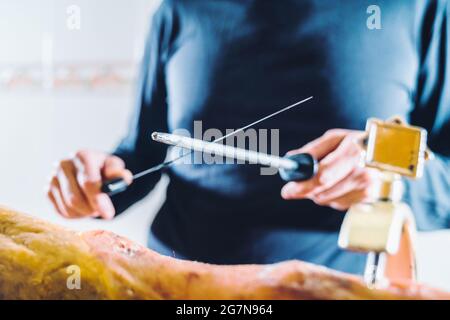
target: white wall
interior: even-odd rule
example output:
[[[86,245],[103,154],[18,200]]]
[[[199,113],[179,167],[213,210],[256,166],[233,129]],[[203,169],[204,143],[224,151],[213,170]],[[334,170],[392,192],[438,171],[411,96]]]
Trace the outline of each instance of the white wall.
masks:
[[[118,89],[64,89],[46,90],[35,88],[0,89],[0,203],[76,229],[84,230],[95,228],[108,229],[145,244],[147,227],[163,199],[164,183],[145,201],[137,205],[125,215],[111,222],[84,220],[80,221],[64,220],[54,213],[45,197],[44,188],[55,161],[82,147],[110,150],[126,130],[127,120],[133,100],[132,86],[123,86]],[[42,49],[42,33],[53,34],[53,57],[55,62],[108,62],[123,61],[136,62],[139,58],[149,14],[160,0],[72,0],[0,0],[0,67],[41,62]],[[419,235],[418,251],[419,273],[422,281],[450,290],[450,233],[446,231]],[[65,27],[66,9],[69,4],[78,4],[82,10],[81,31],[70,31]]]
[[[164,193],[164,182],[159,186],[148,199],[138,204],[124,216],[110,222],[86,220],[65,220],[55,214],[45,195],[45,186],[57,160],[68,156],[79,148],[89,148],[110,151],[125,133],[134,96],[133,84],[93,89],[79,87],[48,90],[33,86],[0,87],[0,204],[24,211],[72,228],[82,230],[97,228],[109,229],[142,243],[146,242],[147,227],[162,201]],[[123,63],[138,65],[151,13],[158,4],[160,0],[94,0],[78,0],[74,1],[58,0],[0,0],[0,40],[2,44],[0,52],[0,72],[11,66],[16,68],[41,63],[43,51],[43,38],[50,36],[53,40],[52,56],[54,64],[102,63],[106,64]],[[81,29],[72,31],[66,27],[67,7],[74,4],[81,8]]]

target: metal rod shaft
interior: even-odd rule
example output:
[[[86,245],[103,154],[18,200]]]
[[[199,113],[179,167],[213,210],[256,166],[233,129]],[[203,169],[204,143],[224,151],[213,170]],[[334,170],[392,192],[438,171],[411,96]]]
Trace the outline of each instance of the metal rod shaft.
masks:
[[[236,159],[241,161],[273,167],[280,169],[291,170],[297,169],[298,165],[295,161],[289,159],[245,149],[234,147],[213,142],[209,142],[201,140],[183,136],[166,133],[154,132],[151,136],[153,140],[170,145],[186,149],[223,157]]]

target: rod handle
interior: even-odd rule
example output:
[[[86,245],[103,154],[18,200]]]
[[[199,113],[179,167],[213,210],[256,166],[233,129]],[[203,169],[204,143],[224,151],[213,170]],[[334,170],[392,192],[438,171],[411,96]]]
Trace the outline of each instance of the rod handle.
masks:
[[[299,166],[294,170],[279,169],[279,173],[282,179],[287,182],[294,181],[305,181],[310,179],[314,177],[318,170],[318,163],[316,159],[312,155],[308,153],[301,153],[285,156],[285,158],[295,161]]]

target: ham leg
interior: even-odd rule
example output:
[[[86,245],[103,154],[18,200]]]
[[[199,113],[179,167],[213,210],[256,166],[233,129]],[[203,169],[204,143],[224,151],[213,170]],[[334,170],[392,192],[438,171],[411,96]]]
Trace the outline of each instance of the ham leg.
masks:
[[[247,265],[221,266],[181,260],[163,256],[131,241],[107,231],[75,232],[11,210],[0,208],[0,299],[7,299],[450,299],[450,293],[413,283],[393,284],[385,288],[368,288],[360,277],[334,271],[315,265],[299,261],[289,261],[268,265]],[[73,282],[75,276],[79,276],[79,282]]]

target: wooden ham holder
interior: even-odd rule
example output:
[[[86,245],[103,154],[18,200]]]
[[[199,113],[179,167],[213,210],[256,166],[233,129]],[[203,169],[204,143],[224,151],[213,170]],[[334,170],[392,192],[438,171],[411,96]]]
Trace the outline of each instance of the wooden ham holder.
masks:
[[[407,125],[398,118],[387,121],[372,119],[368,120],[366,129],[367,137],[364,142],[364,166],[377,169],[380,173],[374,196],[374,202],[368,203],[360,203],[352,206],[347,213],[341,228],[338,244],[342,248],[355,251],[368,253],[364,279],[369,286],[383,287],[393,282],[416,281],[415,243],[416,229],[414,217],[409,206],[401,201],[403,189],[402,176],[413,178],[418,178],[422,175],[424,162],[433,155],[426,147],[426,140],[427,132],[421,128]]]

